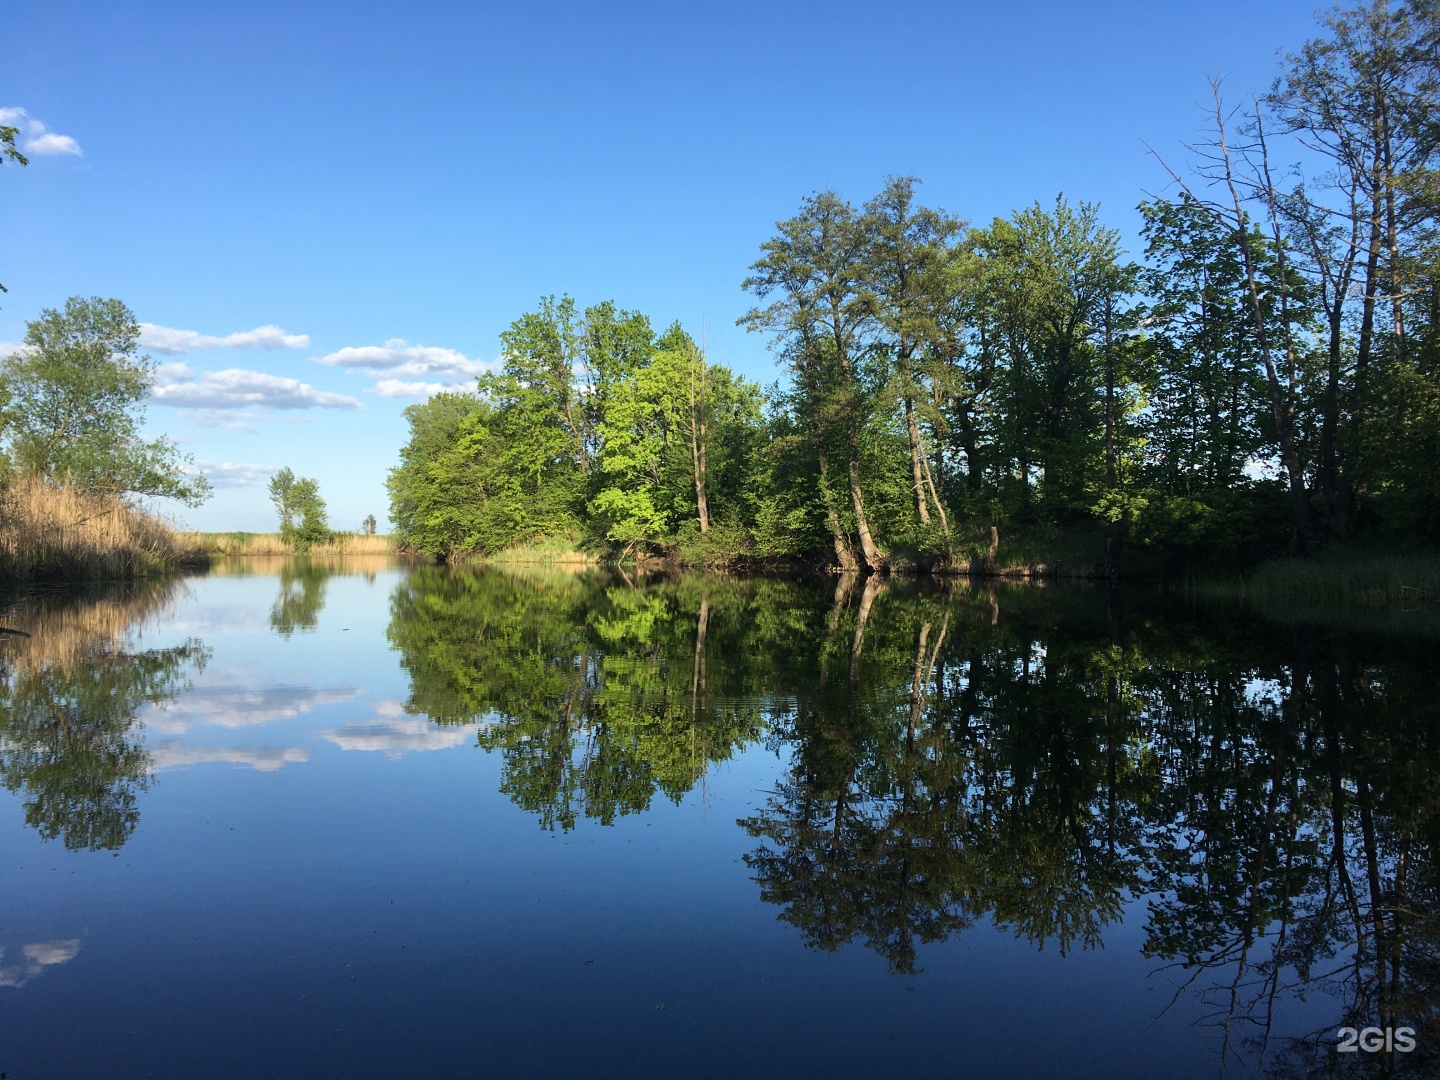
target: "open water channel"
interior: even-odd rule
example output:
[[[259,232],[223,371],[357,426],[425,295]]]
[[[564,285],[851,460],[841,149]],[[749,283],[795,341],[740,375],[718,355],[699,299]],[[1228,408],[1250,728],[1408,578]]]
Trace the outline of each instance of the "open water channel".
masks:
[[[0,1068],[8,1080],[65,1077],[946,1077],[1167,1078],[1434,1075],[1440,1056],[1440,653],[1430,613],[1285,619],[1105,589],[622,575],[250,559],[174,583],[16,600],[0,644]]]

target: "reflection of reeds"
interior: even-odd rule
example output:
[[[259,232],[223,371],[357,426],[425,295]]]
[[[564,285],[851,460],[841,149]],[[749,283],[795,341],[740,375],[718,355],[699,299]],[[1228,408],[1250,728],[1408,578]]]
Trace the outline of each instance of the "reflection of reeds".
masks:
[[[233,577],[276,576],[286,569],[304,565],[319,569],[326,573],[344,576],[358,574],[371,575],[396,565],[394,553],[376,554],[337,554],[318,547],[304,555],[283,554],[277,555],[247,555],[243,557],[219,557],[210,565],[209,575],[213,577]]]
[[[29,636],[5,634],[0,653],[14,670],[35,671],[47,666],[67,668],[86,661],[98,652],[119,648],[129,635],[169,613],[184,588],[175,578],[111,586],[99,592],[22,597],[6,605],[3,626]]]
[[[244,532],[210,533],[197,532],[184,534],[184,542],[212,555],[256,557],[254,556],[290,556],[295,551],[276,533],[252,533]],[[313,556],[349,555],[387,555],[395,549],[388,536],[339,533],[329,542],[313,545],[307,552]]]
[[[88,494],[68,485],[57,485],[34,478],[15,478],[0,495],[0,578],[16,581],[51,580],[94,580],[143,577],[175,570],[191,554],[175,531],[162,519],[115,496]]]

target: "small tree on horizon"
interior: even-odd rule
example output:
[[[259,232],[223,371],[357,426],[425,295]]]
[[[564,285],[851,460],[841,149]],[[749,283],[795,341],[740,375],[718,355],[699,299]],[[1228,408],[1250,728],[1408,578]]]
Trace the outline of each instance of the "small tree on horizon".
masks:
[[[280,533],[282,540],[298,551],[305,551],[315,544],[327,542],[333,536],[328,523],[326,506],[318,491],[318,482],[312,478],[297,477],[288,466],[277,472],[270,480],[267,490],[280,518]]]
[[[377,527],[377,522],[374,514],[369,514],[364,519],[362,523],[362,532],[367,537],[376,535]]]

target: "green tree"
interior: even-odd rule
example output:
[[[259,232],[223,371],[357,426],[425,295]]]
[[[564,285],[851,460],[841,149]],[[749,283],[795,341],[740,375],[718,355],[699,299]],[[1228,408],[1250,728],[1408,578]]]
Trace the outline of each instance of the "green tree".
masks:
[[[767,305],[753,309],[738,321],[749,330],[770,333],[780,356],[790,367],[796,388],[792,401],[800,414],[800,423],[814,432],[827,519],[841,566],[856,565],[848,534],[830,485],[829,445],[836,442],[845,461],[844,486],[849,498],[850,520],[859,542],[860,558],[869,571],[881,570],[889,558],[877,543],[866,508],[862,471],[862,441],[878,379],[862,365],[873,328],[872,302],[865,286],[866,233],[853,206],[831,190],[806,197],[797,216],[778,223],[776,235],[761,245],[762,254],[742,286]]]
[[[326,505],[319,494],[318,482],[311,478],[297,477],[288,466],[278,471],[269,481],[268,491],[279,517],[281,539],[300,551],[305,551],[315,544],[327,542],[332,536],[327,517]]]
[[[1116,232],[1101,225],[1095,204],[1072,205],[1061,195],[1051,211],[1035,205],[972,233],[971,242],[981,257],[983,270],[977,281],[990,330],[982,345],[991,352],[1001,397],[994,435],[1003,448],[1006,467],[1014,470],[1021,508],[1037,493],[1042,510],[1057,517],[1088,506],[1099,489],[1104,465],[1104,352],[1095,344],[1096,328],[1102,325],[1107,299],[1115,298],[1117,282],[1127,275]]]
[[[185,474],[193,459],[181,456],[173,443],[165,438],[146,440],[139,435],[145,414],[144,400],[153,385],[153,361],[138,351],[139,326],[130,310],[119,300],[71,297],[63,310],[45,309],[38,319],[28,322],[23,349],[4,359],[0,379],[5,405],[0,410],[12,460],[20,468],[50,480],[75,483],[87,489],[119,495],[163,496],[195,506],[207,499],[211,489],[203,476]]]
[[[933,389],[927,387],[926,370],[921,361],[928,343],[933,346],[943,328],[936,323],[937,293],[944,293],[951,245],[966,223],[950,215],[916,205],[914,189],[919,182],[915,177],[891,177],[881,193],[866,204],[862,224],[868,239],[866,258],[867,286],[873,298],[880,332],[879,345],[887,356],[893,393],[901,405],[908,447],[915,509],[920,525],[929,526],[932,506],[946,534],[950,533],[946,511],[934,479],[931,454],[922,437],[920,416],[928,398],[934,400]]]

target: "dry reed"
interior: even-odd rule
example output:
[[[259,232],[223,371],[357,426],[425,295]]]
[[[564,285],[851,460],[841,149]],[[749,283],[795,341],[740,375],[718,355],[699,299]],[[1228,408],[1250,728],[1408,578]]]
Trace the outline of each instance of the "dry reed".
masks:
[[[15,582],[100,580],[137,578],[174,571],[198,554],[186,547],[178,533],[161,518],[116,496],[88,493],[69,485],[52,483],[31,477],[18,477],[0,493],[0,580]]]
[[[216,556],[289,556],[297,552],[276,533],[250,533],[246,532],[206,533],[184,533],[183,543]],[[307,553],[312,556],[353,555],[388,555],[395,550],[389,536],[337,533],[330,541],[311,546]]]

